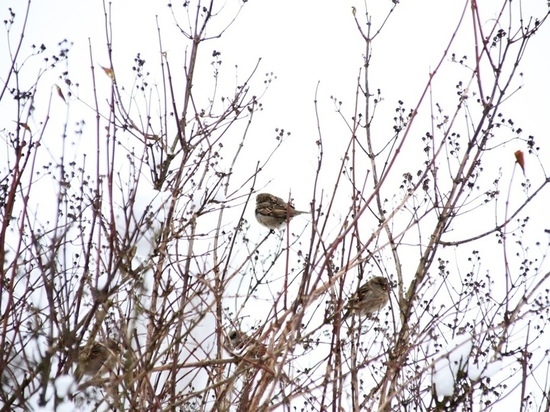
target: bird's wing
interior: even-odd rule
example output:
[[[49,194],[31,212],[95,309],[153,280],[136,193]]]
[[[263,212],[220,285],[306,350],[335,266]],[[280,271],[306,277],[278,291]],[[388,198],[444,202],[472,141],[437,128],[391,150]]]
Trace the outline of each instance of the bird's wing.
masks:
[[[263,202],[257,204],[256,208],[256,212],[263,215],[267,216],[271,216],[281,218],[286,218],[287,214],[287,205],[285,204],[270,202]],[[288,208],[291,213],[295,210],[290,204]]]
[[[273,211],[273,206],[271,202],[261,202],[263,203],[258,203],[256,207],[256,213],[262,214],[263,215],[268,216],[272,215]]]

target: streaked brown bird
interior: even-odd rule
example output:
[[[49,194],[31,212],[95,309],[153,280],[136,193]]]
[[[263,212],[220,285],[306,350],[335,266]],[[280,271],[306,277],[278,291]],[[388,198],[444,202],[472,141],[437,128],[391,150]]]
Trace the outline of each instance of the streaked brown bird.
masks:
[[[259,358],[265,355],[267,351],[266,345],[258,341],[252,337],[241,331],[235,330],[229,331],[229,333],[225,342],[225,346],[228,351],[233,352],[242,352],[250,355],[255,358]]]
[[[294,217],[300,214],[309,213],[305,211],[299,211],[294,208],[294,206],[273,195],[266,193],[261,193],[256,196],[256,204],[255,215],[258,222],[269,229],[279,229]]]
[[[118,351],[118,347],[115,341],[110,340],[107,342],[94,342],[86,352],[86,347],[81,347],[78,359],[78,364],[75,374],[78,381],[84,375],[93,377],[99,373],[104,374],[112,366],[114,358]]]
[[[388,304],[389,299],[390,283],[387,278],[380,276],[376,276],[367,281],[364,285],[360,286],[356,292],[350,297],[345,307],[346,311],[342,317],[342,321],[346,320],[353,312],[360,316],[370,315],[380,310]]]

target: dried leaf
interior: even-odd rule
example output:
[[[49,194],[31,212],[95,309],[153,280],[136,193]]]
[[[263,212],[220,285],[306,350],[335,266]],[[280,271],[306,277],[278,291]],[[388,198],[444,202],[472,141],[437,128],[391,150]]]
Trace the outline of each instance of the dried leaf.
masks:
[[[114,81],[115,79],[114,71],[112,69],[105,67],[101,66],[105,73]]]
[[[517,150],[514,154],[517,162],[520,166],[522,170],[524,175],[525,175],[525,169],[524,156],[522,151],[521,150]]]
[[[57,84],[55,85],[57,90],[58,95],[62,98],[65,103],[66,103],[66,100],[64,96],[60,87]]]
[[[32,132],[30,128],[27,123],[24,123],[20,122],[17,124],[22,127],[29,132]]]

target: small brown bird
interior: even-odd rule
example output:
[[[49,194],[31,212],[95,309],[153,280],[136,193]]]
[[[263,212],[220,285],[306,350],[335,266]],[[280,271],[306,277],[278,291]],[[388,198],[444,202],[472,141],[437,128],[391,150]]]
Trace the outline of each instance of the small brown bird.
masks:
[[[389,298],[390,283],[386,277],[378,276],[371,279],[361,286],[358,289],[349,299],[345,307],[346,311],[342,318],[342,322],[353,313],[360,315],[358,316],[370,315],[378,311],[387,305]]]
[[[238,351],[243,351],[243,353],[249,354],[255,358],[259,358],[265,355],[267,351],[266,345],[260,342],[241,331],[236,330],[232,330],[228,335],[226,340],[224,344],[227,349],[231,352]]]
[[[106,372],[112,362],[113,357],[118,352],[118,347],[114,341],[110,341],[106,343],[94,342],[87,352],[85,347],[81,347],[79,356],[77,369],[75,373],[78,380],[84,375],[93,377],[102,371],[102,374]]]
[[[291,204],[287,203],[280,198],[267,193],[261,193],[256,196],[256,203],[255,216],[259,223],[270,229],[279,229],[285,225],[287,221],[300,214],[308,213],[309,212],[296,210]]]

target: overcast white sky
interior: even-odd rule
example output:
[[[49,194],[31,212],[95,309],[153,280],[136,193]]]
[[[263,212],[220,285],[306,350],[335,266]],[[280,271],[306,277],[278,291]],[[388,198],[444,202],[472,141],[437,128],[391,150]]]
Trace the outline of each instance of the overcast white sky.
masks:
[[[253,130],[261,147],[265,147],[263,139],[271,140],[275,135],[274,128],[283,128],[293,134],[288,149],[280,152],[272,165],[285,164],[291,175],[306,173],[302,182],[294,181],[291,188],[285,175],[281,174],[278,166],[268,175],[281,176],[272,183],[274,192],[285,193],[292,189],[296,201],[311,183],[316,165],[316,145],[317,135],[313,104],[315,89],[320,81],[318,98],[321,110],[324,135],[328,142],[347,132],[334,110],[329,97],[334,96],[341,100],[348,119],[352,116],[356,84],[364,47],[351,13],[352,6],[356,6],[359,15],[364,8],[360,1],[283,1],[251,1],[246,3],[236,21],[219,40],[206,43],[201,50],[208,76],[211,50],[221,51],[223,84],[229,93],[235,85],[236,72],[241,81],[249,74],[259,58],[263,58],[256,79],[258,86],[267,72],[273,72],[277,78],[264,99],[265,112],[258,114]],[[382,90],[387,103],[379,108],[379,123],[387,129],[397,100],[404,100],[406,108],[414,107],[432,69],[440,58],[457,23],[466,1],[401,1],[392,15],[382,36],[374,43],[371,76],[373,86]],[[63,0],[48,0],[33,3],[22,54],[29,50],[29,45],[44,43],[48,48],[47,54],[56,49],[56,44],[65,38],[73,43],[70,54],[69,70],[72,81],[88,86],[91,77],[88,40],[92,45],[96,68],[109,65],[105,44],[104,14],[100,2],[78,2]],[[138,52],[147,62],[147,69],[153,73],[153,82],[160,59],[156,15],[162,32],[164,49],[172,60],[172,69],[177,70],[186,46],[174,24],[166,3],[140,0],[116,0],[112,5],[115,68],[121,83],[124,75],[131,76],[130,68]],[[519,98],[513,98],[515,122],[524,125],[527,133],[538,136],[538,143],[542,145],[546,127],[544,120],[548,110],[550,59],[547,47],[550,42],[550,31],[546,25],[529,46],[527,56],[523,62],[525,85]],[[453,86],[465,75],[458,69],[450,69],[440,80],[443,89],[434,88],[434,100],[445,105],[446,94],[451,94],[448,109],[454,104]],[[473,54],[469,40],[471,24],[467,21],[451,51],[460,56]],[[385,0],[368,1],[374,28],[378,27],[393,3]],[[239,0],[228,0],[216,18],[222,26],[242,4]],[[542,13],[548,7],[543,0],[522,2],[526,21],[532,12]],[[25,1],[9,0],[4,5],[4,16],[9,5],[17,14],[17,22],[22,23]],[[174,5],[181,25],[186,23],[179,3]],[[5,76],[7,59],[0,60],[0,75]],[[106,76],[98,76],[100,88],[109,84]],[[76,107],[70,112],[74,120],[79,119]],[[1,50],[5,50],[5,36],[0,43]],[[81,89],[85,99],[88,89],[84,85]],[[52,84],[60,81],[52,77]],[[497,16],[495,11],[486,16]],[[471,19],[467,11],[465,19]],[[309,201],[309,193],[303,201]]]

